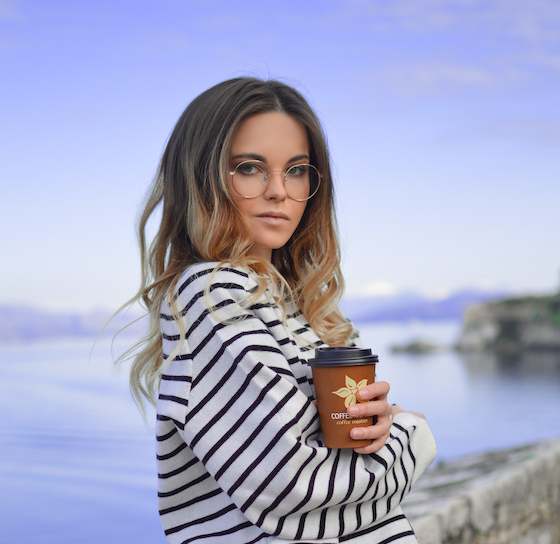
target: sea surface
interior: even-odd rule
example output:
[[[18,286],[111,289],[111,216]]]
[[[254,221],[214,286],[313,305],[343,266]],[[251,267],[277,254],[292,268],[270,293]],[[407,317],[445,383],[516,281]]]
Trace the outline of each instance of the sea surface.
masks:
[[[120,370],[114,369],[109,339],[99,340],[92,351],[92,340],[69,340],[0,346],[0,542],[8,544],[78,543],[82,544],[164,544],[165,540],[158,517],[156,501],[156,476],[153,431],[153,410],[149,412],[149,424],[145,425],[128,392],[126,363]],[[463,356],[451,351],[419,356],[391,352],[390,346],[421,338],[451,346],[461,328],[458,322],[376,323],[361,327],[362,343],[380,355],[376,378],[391,383],[390,401],[426,415],[438,442],[438,459],[448,459],[476,452],[507,447],[560,436],[560,354],[537,353],[527,357]],[[114,351],[118,354],[128,342],[120,341]]]

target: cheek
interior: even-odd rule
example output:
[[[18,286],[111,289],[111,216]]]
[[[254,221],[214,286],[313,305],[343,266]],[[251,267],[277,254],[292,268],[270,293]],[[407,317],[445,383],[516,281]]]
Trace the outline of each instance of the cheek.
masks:
[[[236,195],[235,197],[236,201],[244,216],[247,217],[250,211],[252,203],[253,203],[252,200],[246,199],[242,197]]]
[[[298,222],[298,226],[301,221],[305,212],[307,205],[307,201],[305,202],[297,202],[298,206],[296,209],[296,214],[297,212],[299,218]]]

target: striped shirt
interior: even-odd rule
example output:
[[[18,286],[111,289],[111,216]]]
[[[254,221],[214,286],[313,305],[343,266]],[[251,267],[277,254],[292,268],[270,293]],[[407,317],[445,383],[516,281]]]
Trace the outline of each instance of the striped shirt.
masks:
[[[226,544],[305,542],[342,543],[411,543],[417,541],[399,505],[414,483],[435,457],[435,442],[426,421],[406,412],[395,417],[388,443],[376,453],[362,456],[351,449],[328,449],[323,444],[317,409],[311,402],[315,397],[311,372],[306,360],[314,354],[314,349],[296,344],[296,336],[316,346],[324,345],[295,306],[287,304],[287,328],[283,324],[283,311],[274,301],[262,299],[244,309],[241,301],[257,288],[256,278],[245,269],[223,267],[211,279],[209,301],[203,294],[216,263],[202,263],[188,268],[177,285],[177,301],[187,337],[178,355],[165,368],[160,385],[156,423],[159,510],[166,537],[171,544],[196,542]],[[179,329],[165,303],[161,314],[164,360],[179,343]]]

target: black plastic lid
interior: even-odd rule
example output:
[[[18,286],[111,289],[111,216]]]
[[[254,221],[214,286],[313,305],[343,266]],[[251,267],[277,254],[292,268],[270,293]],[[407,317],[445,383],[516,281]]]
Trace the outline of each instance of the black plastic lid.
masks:
[[[350,366],[370,364],[378,364],[378,356],[373,354],[369,348],[349,347],[340,346],[342,347],[320,347],[315,350],[315,358],[309,359],[308,364],[313,367],[342,366]]]

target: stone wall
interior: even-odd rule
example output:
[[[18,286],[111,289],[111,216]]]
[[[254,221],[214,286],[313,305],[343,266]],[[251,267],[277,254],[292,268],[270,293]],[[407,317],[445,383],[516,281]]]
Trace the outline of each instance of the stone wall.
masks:
[[[416,486],[403,503],[403,509],[410,520],[421,544],[560,544],[560,439],[506,450],[470,456],[440,464],[421,477]]]

